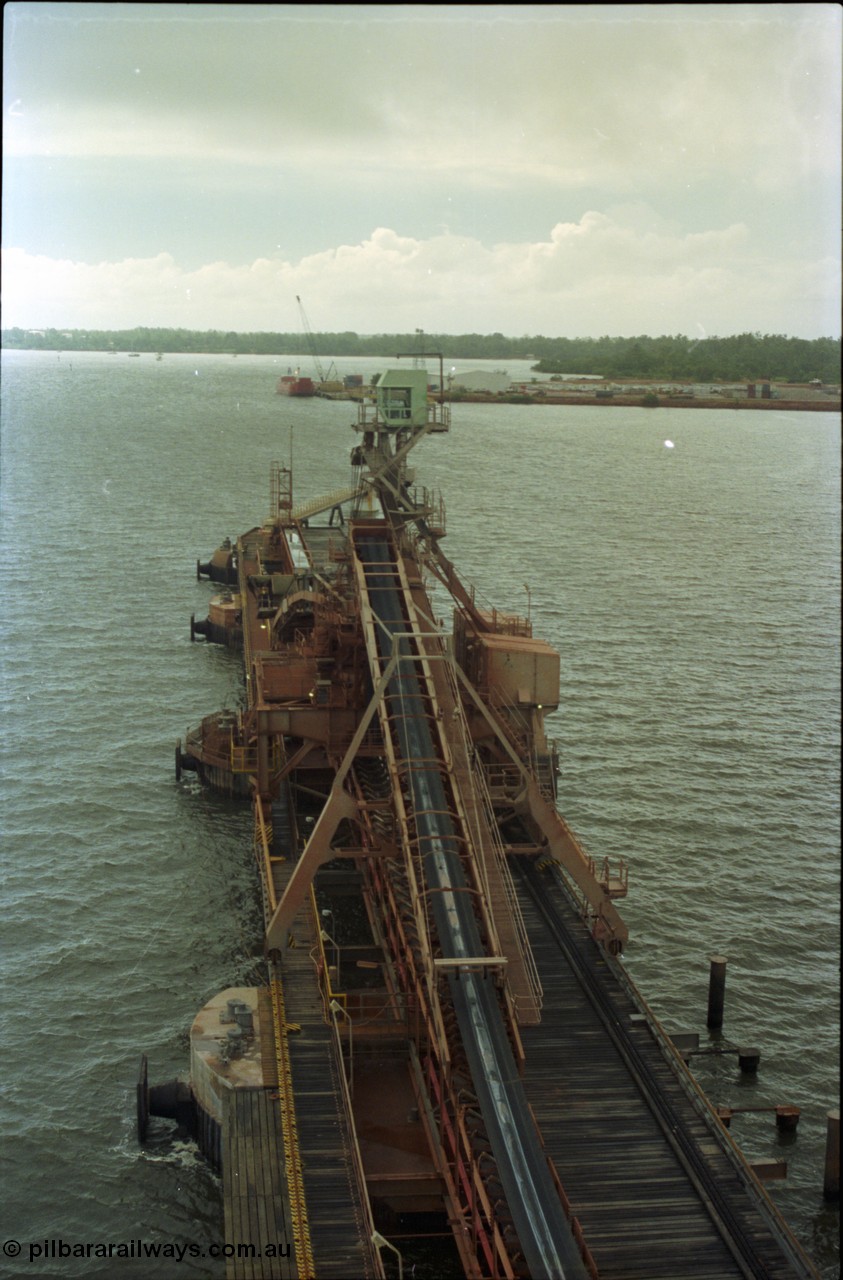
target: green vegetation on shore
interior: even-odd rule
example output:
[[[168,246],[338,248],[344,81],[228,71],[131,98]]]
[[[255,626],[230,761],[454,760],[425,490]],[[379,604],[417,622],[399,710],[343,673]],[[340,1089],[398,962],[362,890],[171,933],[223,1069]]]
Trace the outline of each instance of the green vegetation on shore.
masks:
[[[782,382],[807,382],[817,378],[826,384],[840,381],[841,343],[839,338],[804,339],[755,333],[697,339],[680,335],[567,339],[540,336],[509,338],[501,334],[424,334],[425,350],[441,350],[447,359],[536,360],[535,371],[547,374],[591,374],[613,379],[630,378],[708,382],[765,379]],[[125,330],[45,330],[5,329],[0,336],[3,348],[14,349],[277,355],[309,357],[308,337],[301,333],[244,333],[139,327]],[[418,333],[366,335],[344,332],[315,334],[316,347],[323,357],[390,357],[418,349]]]
[[[556,340],[554,355],[540,358],[535,370],[548,374],[591,373],[614,379],[634,378],[659,381],[722,382],[752,380],[803,383],[818,379],[827,384],[839,383],[841,375],[841,340],[829,338],[807,340],[783,336],[746,333],[724,338],[715,337],[695,340],[682,336]]]

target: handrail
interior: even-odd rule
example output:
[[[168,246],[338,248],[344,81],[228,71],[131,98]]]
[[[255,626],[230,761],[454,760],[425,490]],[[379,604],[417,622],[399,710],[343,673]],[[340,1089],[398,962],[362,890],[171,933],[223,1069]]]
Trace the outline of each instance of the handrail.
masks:
[[[364,495],[367,489],[366,485],[354,485],[337,489],[313,499],[309,502],[294,507],[289,518],[293,521],[299,521],[320,513],[325,510]]]
[[[286,1174],[291,1213],[292,1234],[299,1280],[317,1280],[311,1242],[304,1184],[303,1168],[297,1128],[292,1072],[287,1041],[287,1024],[282,982],[273,965],[270,978],[271,1005],[274,1023],[279,1106],[281,1115],[281,1129],[284,1152],[284,1169]]]
[[[762,1199],[765,1209],[776,1224],[791,1253],[797,1257],[800,1264],[812,1265],[796,1239],[781,1212],[749,1165],[744,1154],[729,1131],[718,1117],[706,1095],[691,1071],[686,1066],[681,1055],[667,1032],[640,991],[626,967],[619,958],[607,952],[603,957],[604,962],[638,1011],[645,1016],[650,1031],[662,1057],[669,1066],[692,1105],[735,1169],[742,1178],[752,1182],[754,1191]],[[557,882],[566,898],[576,910],[579,904],[565,875],[557,875]]]
[[[271,825],[267,823],[263,813],[263,805],[260,795],[256,792],[254,798],[255,830],[255,851],[259,869],[265,892],[265,900],[270,913],[274,912],[277,902],[271,863],[271,853],[272,831]]]
[[[454,657],[446,654],[445,668],[455,703],[461,748],[473,783],[467,790],[473,802],[479,800],[479,807],[483,815],[483,834],[487,837],[517,936],[528,981],[537,1010],[542,1006],[543,989],[498,826],[482,765],[470,746],[470,739],[457,679],[453,667]],[[475,841],[479,864],[483,868],[487,897],[489,893],[485,859],[486,839],[480,838]]]
[[[360,1204],[365,1221],[361,1238],[369,1244],[376,1229],[370,1199],[363,1172],[363,1161],[354,1116],[354,1110],[348,1080],[344,1070],[340,1070],[339,1075],[345,1115],[353,1149],[352,1158],[348,1163],[352,1166]],[[326,1015],[330,1009],[332,1001],[337,1001],[345,1011],[348,996],[344,993],[334,992],[331,985],[330,971],[324,949],[315,891],[311,884],[310,901],[321,962],[321,973],[324,977],[325,985],[323,996]],[[329,1019],[333,1024],[336,1043],[337,1061],[342,1065],[343,1051],[338,1022],[335,1015]],[[375,1274],[378,1280],[385,1277],[379,1253],[372,1252],[372,1260],[377,1259]]]

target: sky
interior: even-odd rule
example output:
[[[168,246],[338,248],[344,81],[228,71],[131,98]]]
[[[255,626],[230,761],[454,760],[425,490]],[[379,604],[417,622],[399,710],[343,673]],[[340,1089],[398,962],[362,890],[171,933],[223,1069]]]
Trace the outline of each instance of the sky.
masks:
[[[841,6],[835,4],[591,5],[321,5],[12,3],[4,7],[2,324],[27,328],[183,327],[200,330],[301,332],[299,295],[313,331],[483,333],[574,337],[683,334],[698,338],[754,331],[810,338],[840,334]]]

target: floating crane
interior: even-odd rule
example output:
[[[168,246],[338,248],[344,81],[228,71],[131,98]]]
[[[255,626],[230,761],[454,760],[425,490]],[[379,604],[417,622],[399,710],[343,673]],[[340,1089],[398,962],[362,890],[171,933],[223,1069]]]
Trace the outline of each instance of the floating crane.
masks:
[[[307,341],[310,353],[314,363],[319,383],[323,384],[329,380],[332,372],[336,375],[336,369],[333,363],[329,366],[327,376],[324,371],[317,352],[316,343],[300,298],[297,294],[296,299],[299,308],[302,324]]]

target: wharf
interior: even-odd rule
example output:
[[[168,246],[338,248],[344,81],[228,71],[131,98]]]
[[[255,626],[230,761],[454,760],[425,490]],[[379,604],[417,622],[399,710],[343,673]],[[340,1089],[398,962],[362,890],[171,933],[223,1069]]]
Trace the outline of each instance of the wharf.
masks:
[[[425,370],[387,372],[357,421],[362,443],[351,451],[356,483],[303,506],[293,504],[292,471],[273,465],[271,518],[214,559],[216,579],[238,587],[223,604],[231,616],[217,642],[242,642],[247,690],[246,710],[218,717],[176,760],[222,790],[251,792],[265,925],[268,990],[224,992],[195,1019],[191,1089],[212,1138],[224,1089],[221,1141],[227,1237],[260,1245],[282,1231],[291,1247],[288,1270],[233,1260],[228,1280],[383,1280],[397,1253],[439,1236],[448,1275],[515,1280],[563,1275],[572,1280],[806,1280],[817,1275],[617,959],[628,933],[614,901],[627,893],[627,867],[595,864],[555,807],[556,755],[543,721],[560,703],[560,658],[523,617],[481,609],[439,548],[445,509],[404,464],[411,448],[429,432],[449,429],[448,404],[429,406]],[[434,577],[453,597],[453,632],[445,632],[427,588]],[[259,1035],[219,1031],[224,1007],[248,1027],[256,1009]],[[345,893],[355,929],[338,928]]]
[[[540,1024],[522,1027],[527,1097],[570,1209],[586,1243],[599,1280],[737,1280],[748,1275],[774,1280],[805,1280],[814,1274],[765,1192],[620,965],[596,945],[552,867],[539,871],[527,864],[514,875],[518,898],[544,993]],[[313,1272],[297,1270],[283,1128],[279,1112],[270,991],[259,992],[263,1088],[237,1088],[227,1101],[223,1128],[225,1241],[255,1254],[229,1260],[226,1280],[304,1280],[307,1273],[328,1280],[382,1276],[372,1252],[368,1202],[382,1194],[434,1205],[442,1187],[437,1171],[424,1156],[420,1123],[406,1122],[398,1080],[407,1074],[395,1057],[396,1039],[357,1041],[355,1095],[359,1134],[355,1130],[335,1029],[325,1021],[314,958],[320,951],[315,913],[302,910],[281,964],[291,1082]]]
[[[498,394],[466,393],[454,398],[463,403],[543,405],[575,407],[617,408],[630,407],[657,409],[691,409],[802,412],[841,412],[841,400],[840,396],[812,399],[758,399],[714,397],[659,397],[657,404],[644,402],[644,392],[633,395],[617,394],[610,396],[556,394],[543,390]]]
[[[525,1057],[525,1089],[545,1146],[600,1280],[737,1280],[750,1274],[773,1280],[804,1280],[814,1274],[768,1197],[620,964],[595,943],[552,865],[540,869],[520,857],[513,881],[544,994],[540,1023],[520,1027]],[[228,1259],[227,1280],[304,1280],[308,1274],[331,1280],[382,1276],[371,1247],[370,1203],[385,1197],[395,1204],[435,1206],[442,1194],[441,1176],[426,1154],[422,1126],[408,1103],[404,1026],[379,1024],[360,1034],[367,1010],[364,991],[340,996],[358,1030],[354,1056],[353,1100],[348,1091],[337,1027],[325,1020],[320,982],[318,918],[310,907],[300,912],[276,972],[284,992],[286,1051],[297,1142],[291,1147],[281,1110],[271,989],[257,992],[262,1087],[240,1086],[224,1097],[222,1133],[225,1240],[241,1253]],[[291,1211],[289,1161],[297,1151],[307,1218],[309,1268],[297,1266],[297,1216]],[[327,880],[357,881],[355,872],[328,872]]]

